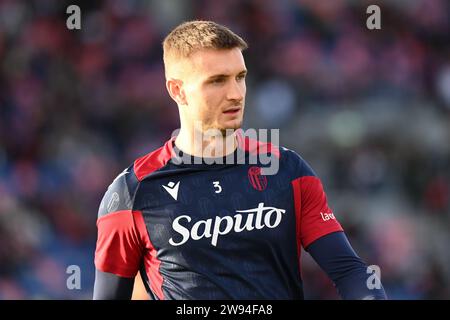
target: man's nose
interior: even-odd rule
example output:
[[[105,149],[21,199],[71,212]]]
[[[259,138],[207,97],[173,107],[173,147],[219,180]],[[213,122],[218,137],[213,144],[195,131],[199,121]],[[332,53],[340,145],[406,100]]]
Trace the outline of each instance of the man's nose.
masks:
[[[242,101],[244,97],[245,93],[245,85],[242,84],[236,81],[231,81],[231,83],[229,86],[227,94],[227,98],[230,100]]]

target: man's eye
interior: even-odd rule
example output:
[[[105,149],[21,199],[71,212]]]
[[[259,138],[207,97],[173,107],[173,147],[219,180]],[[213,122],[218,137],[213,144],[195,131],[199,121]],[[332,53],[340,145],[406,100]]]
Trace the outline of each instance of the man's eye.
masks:
[[[224,79],[223,78],[220,78],[216,79],[212,80],[212,82],[210,83],[216,84],[220,84],[224,82]]]
[[[237,77],[238,82],[239,81],[244,80],[246,76],[244,75],[240,75],[238,76]]]

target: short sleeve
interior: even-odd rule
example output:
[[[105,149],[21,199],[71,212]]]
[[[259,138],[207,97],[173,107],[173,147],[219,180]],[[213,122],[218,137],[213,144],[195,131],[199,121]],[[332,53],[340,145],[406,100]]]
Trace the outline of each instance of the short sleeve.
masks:
[[[319,238],[332,232],[343,231],[333,212],[328,205],[326,196],[320,179],[314,176],[306,176],[299,179],[301,198],[300,227],[300,234],[302,246],[306,248],[313,242]]]
[[[124,210],[111,213],[100,218],[97,223],[98,234],[95,255],[95,265],[98,270],[115,274],[122,277],[130,278],[135,276],[138,272],[143,254],[143,248],[141,238],[135,223],[136,216],[142,213],[136,211]]]
[[[135,276],[139,269],[144,249],[140,228],[137,224],[142,220],[141,212],[132,210],[132,199],[131,195],[137,184],[137,180],[130,168],[120,174],[109,187],[103,198],[98,212],[97,227],[97,240],[95,254],[95,265],[98,270],[115,274],[119,276],[131,278]]]
[[[289,169],[293,171],[294,177],[292,181],[294,196],[294,202],[297,225],[296,228],[298,241],[303,248],[307,248],[310,244],[319,238],[332,232],[343,231],[341,226],[327,202],[327,198],[321,181],[314,171],[304,159],[294,151],[287,149],[288,161],[286,162]]]

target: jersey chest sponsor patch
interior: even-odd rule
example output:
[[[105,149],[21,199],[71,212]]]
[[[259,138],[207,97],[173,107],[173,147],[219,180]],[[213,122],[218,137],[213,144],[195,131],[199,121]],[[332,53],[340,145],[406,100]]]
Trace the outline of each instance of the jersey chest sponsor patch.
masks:
[[[256,208],[245,210],[237,210],[235,215],[231,216],[216,216],[212,218],[204,220],[200,220],[192,224],[192,218],[188,215],[180,215],[172,222],[172,228],[179,236],[169,238],[169,243],[173,246],[180,246],[190,240],[199,240],[203,238],[211,239],[211,245],[216,247],[220,236],[221,237],[233,232],[237,233],[244,232],[248,232],[265,228],[276,228],[280,223],[286,210],[268,206],[261,202]]]

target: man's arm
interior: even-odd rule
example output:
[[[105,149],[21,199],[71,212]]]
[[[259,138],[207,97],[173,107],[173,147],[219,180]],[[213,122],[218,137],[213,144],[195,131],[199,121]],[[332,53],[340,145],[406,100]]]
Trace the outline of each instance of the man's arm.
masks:
[[[327,202],[327,197],[320,179],[306,161],[296,153],[290,150],[290,154],[296,162],[296,178],[292,182],[294,197],[295,212],[297,221],[297,240],[302,247],[306,249],[320,266],[329,276],[335,284],[342,298],[347,299],[387,299],[383,288],[371,290],[367,287],[367,278],[372,275],[367,274],[367,266],[356,254],[349,243],[336,217]]]
[[[131,299],[133,291],[134,282],[134,278],[126,278],[118,276],[114,274],[100,271],[96,268],[96,273],[94,287],[93,300],[127,300]]]
[[[148,237],[144,221],[141,212],[132,210],[132,195],[138,184],[132,168],[128,168],[115,179],[108,189],[103,198],[98,212],[97,227],[97,240],[94,260],[96,271],[93,299],[130,299],[132,295],[135,277],[140,268]]]
[[[344,299],[353,299],[378,300],[387,299],[384,289],[380,281],[380,288],[369,289],[367,285],[367,278],[372,275],[367,273],[367,266],[355,252],[351,246],[344,232],[334,232],[318,239],[309,245],[306,249],[323,270],[325,271],[336,286],[339,294]]]

